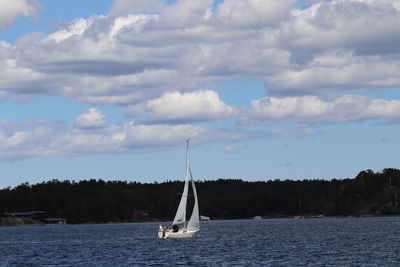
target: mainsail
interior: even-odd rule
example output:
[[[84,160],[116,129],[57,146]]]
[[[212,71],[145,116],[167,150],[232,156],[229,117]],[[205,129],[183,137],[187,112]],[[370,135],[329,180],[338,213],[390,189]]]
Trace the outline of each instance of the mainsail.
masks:
[[[189,161],[189,140],[187,140],[186,159],[186,166],[185,183],[184,188],[177,212],[174,219],[173,224],[176,225],[184,224],[186,221],[186,214],[187,204],[189,185],[189,180],[191,183],[193,192],[194,200],[194,205],[192,213],[186,229],[199,229],[199,209],[198,204],[197,193],[196,189],[190,168]]]
[[[174,219],[173,224],[176,225],[185,223],[186,219],[186,210],[188,194],[189,180],[187,174],[185,181],[184,189],[182,195],[178,208],[177,212]]]

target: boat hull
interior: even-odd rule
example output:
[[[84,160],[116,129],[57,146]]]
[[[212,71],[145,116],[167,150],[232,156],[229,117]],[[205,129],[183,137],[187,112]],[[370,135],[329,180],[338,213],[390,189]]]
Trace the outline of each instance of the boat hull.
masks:
[[[165,232],[159,231],[158,234],[158,238],[161,239],[192,239],[196,238],[197,234],[199,231],[199,229],[195,230],[189,230],[183,229],[185,230],[180,230],[177,232]]]

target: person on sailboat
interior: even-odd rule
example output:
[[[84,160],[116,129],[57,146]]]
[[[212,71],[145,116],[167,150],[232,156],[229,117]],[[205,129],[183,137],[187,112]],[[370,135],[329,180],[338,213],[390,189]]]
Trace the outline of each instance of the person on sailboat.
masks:
[[[159,232],[162,232],[162,238],[166,237],[165,236],[165,230],[162,225],[161,223],[159,226]]]

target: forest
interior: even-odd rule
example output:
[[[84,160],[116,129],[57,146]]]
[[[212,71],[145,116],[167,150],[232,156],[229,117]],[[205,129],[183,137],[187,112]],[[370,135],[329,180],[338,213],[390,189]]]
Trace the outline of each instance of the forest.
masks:
[[[227,179],[196,181],[201,215],[209,216],[213,219],[231,219],[250,218],[254,216],[261,216],[265,218],[299,216],[314,216],[318,215],[331,216],[366,216],[399,215],[400,211],[399,203],[400,175],[400,169],[387,168],[378,173],[370,170],[361,171],[355,178],[325,180],[321,179],[311,180],[274,180],[251,182],[238,179]],[[97,223],[120,222],[155,221],[172,220],[178,204],[183,186],[183,181],[168,181],[160,183],[144,183],[121,181],[107,181],[90,179],[77,182],[67,180],[63,181],[55,180],[32,185],[24,183],[14,188],[5,188],[0,191],[0,215],[10,212],[42,210],[48,212],[48,216],[66,218],[69,223]]]

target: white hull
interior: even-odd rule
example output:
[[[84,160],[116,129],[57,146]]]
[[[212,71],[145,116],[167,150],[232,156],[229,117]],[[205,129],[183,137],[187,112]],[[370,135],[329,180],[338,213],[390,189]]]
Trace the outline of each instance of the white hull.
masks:
[[[191,239],[196,238],[197,233],[199,230],[200,229],[194,230],[190,230],[182,229],[184,230],[180,230],[177,232],[167,232],[159,231],[158,234],[158,238],[161,239]]]

